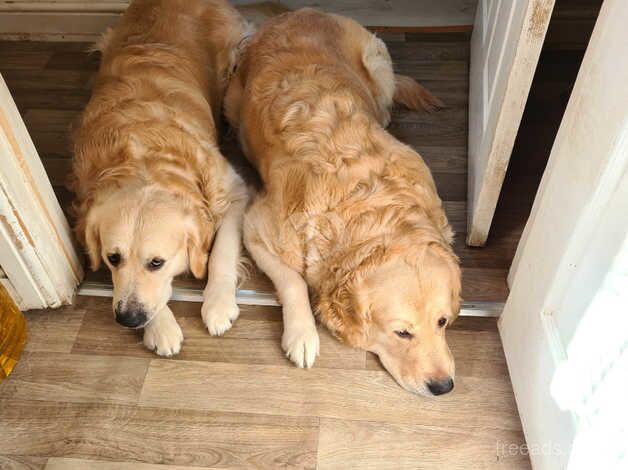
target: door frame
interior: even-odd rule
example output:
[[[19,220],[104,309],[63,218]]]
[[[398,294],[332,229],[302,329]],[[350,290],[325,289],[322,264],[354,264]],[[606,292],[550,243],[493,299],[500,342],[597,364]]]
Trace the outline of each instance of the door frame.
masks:
[[[511,155],[554,6],[555,0],[478,0],[470,48],[468,153],[467,244],[471,246],[482,246],[486,243],[497,203]],[[494,77],[488,76],[494,67]]]
[[[38,154],[4,80],[0,74],[0,153],[2,160],[2,170],[0,174],[0,265],[4,274],[2,282],[21,309],[48,308],[70,303],[83,276],[81,259],[74,245],[71,230],[58,202]]]
[[[616,201],[618,192],[628,173],[628,89],[625,85],[625,78],[628,74],[628,59],[625,54],[626,38],[625,25],[628,21],[628,4],[623,0],[606,0],[602,6],[559,130],[531,212],[509,273],[511,291],[499,321],[499,328],[528,448],[540,450],[530,454],[534,468],[541,469],[567,468],[576,426],[572,413],[561,410],[551,392],[551,385],[561,362],[567,358],[568,347],[554,317],[567,296],[585,296],[570,283],[593,242],[597,227],[615,214],[615,222],[627,220],[619,217],[620,211],[628,211],[628,202],[618,208]],[[606,274],[602,265],[597,274],[601,278]]]

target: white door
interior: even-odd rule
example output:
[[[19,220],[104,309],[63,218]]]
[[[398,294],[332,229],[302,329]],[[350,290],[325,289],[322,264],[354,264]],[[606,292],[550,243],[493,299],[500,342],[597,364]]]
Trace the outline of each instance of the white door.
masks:
[[[83,275],[82,265],[73,244],[69,225],[59,205],[36,150],[4,81],[0,74],[0,274],[0,280],[21,309],[55,307],[71,302],[77,286]]]
[[[480,247],[485,244],[524,108],[554,4],[554,0],[479,0],[471,42],[469,108],[468,173],[468,215],[467,244]]]
[[[536,469],[623,469],[628,468],[628,265],[628,57],[628,3],[624,0],[605,0],[601,10],[552,150],[549,161],[510,273],[511,291],[500,320],[500,331],[532,463]]]

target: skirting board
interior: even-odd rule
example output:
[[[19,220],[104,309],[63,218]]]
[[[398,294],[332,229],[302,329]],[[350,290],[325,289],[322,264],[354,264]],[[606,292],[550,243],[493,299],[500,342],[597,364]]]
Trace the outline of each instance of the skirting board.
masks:
[[[499,317],[505,304],[501,302],[483,302],[463,302],[460,314],[462,316],[489,317]],[[236,296],[237,303],[241,305],[280,306],[274,294],[252,290],[238,289]],[[90,282],[84,282],[79,286],[78,295],[87,296],[112,297],[112,286],[104,283]],[[203,293],[202,289],[174,287],[171,299],[176,301],[199,302],[203,302]]]
[[[366,26],[379,31],[416,32],[471,32],[477,0],[405,0],[371,0],[360,3],[353,0],[283,0],[279,1],[233,0],[234,5],[265,4],[261,8],[267,10],[275,7],[297,9],[306,6],[314,6],[324,10],[352,17]],[[128,1],[68,1],[64,2],[50,1],[0,0],[0,39],[9,40],[80,41],[91,42],[96,40],[107,28],[115,23],[128,4]],[[250,14],[245,11],[242,13],[248,18]],[[251,12],[254,18],[260,15]]]

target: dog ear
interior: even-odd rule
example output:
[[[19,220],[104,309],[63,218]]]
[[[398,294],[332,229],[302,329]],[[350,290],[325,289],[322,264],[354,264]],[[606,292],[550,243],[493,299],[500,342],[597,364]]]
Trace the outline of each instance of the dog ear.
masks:
[[[189,268],[196,279],[203,279],[206,275],[207,269],[210,235],[210,224],[207,222],[202,222],[200,217],[196,217],[192,223],[188,232],[187,245]]]
[[[190,239],[188,243],[188,250],[189,266],[190,270],[196,279],[202,279],[206,276],[208,259],[208,254],[207,249],[205,249],[192,239]]]
[[[101,262],[101,247],[99,229],[99,224],[96,216],[91,210],[86,219],[84,231],[84,236],[85,244],[90,261],[90,264],[92,271],[96,271],[100,268]]]
[[[319,303],[319,314],[322,321],[331,331],[335,336],[345,343],[353,347],[364,347],[367,341],[371,319],[367,304],[363,299],[362,285],[349,273],[346,278],[334,289],[322,294]]]
[[[461,271],[458,258],[449,245],[435,242],[428,244],[428,249],[431,249],[433,253],[440,257],[446,264],[450,275],[452,302],[452,310],[457,316],[461,307]]]

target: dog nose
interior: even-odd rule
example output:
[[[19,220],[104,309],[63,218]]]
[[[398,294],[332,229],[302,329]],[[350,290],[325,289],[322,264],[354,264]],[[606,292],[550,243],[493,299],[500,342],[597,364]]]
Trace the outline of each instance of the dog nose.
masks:
[[[433,395],[440,395],[445,394],[449,392],[454,388],[454,384],[453,380],[450,376],[449,378],[442,380],[432,380],[427,383],[428,388]]]
[[[145,313],[141,307],[136,304],[128,305],[124,308],[119,302],[115,310],[115,318],[116,322],[126,327],[132,328],[136,328],[145,324],[147,318]]]

